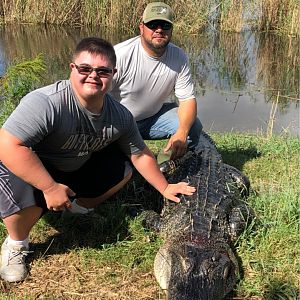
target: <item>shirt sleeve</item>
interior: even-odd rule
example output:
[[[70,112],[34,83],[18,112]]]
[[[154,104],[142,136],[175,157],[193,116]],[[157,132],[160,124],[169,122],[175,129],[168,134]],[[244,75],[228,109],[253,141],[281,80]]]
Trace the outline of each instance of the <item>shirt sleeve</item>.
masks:
[[[26,146],[31,147],[41,141],[53,128],[54,110],[47,96],[41,93],[36,92],[32,92],[25,96],[3,125],[3,128],[22,141],[23,141]]]

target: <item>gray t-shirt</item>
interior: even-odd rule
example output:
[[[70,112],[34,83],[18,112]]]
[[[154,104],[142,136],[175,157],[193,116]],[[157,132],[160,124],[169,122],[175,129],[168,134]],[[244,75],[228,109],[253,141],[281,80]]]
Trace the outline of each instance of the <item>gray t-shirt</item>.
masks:
[[[20,103],[3,125],[6,130],[24,142],[26,146],[30,147],[34,150],[41,160],[52,165],[58,169],[64,171],[72,171],[81,167],[89,158],[92,152],[98,151],[113,142],[116,142],[124,153],[128,155],[137,153],[143,150],[145,145],[140,135],[133,117],[129,111],[118,102],[108,95],[105,96],[103,109],[100,115],[95,115],[83,107],[77,99],[75,95],[69,80],[64,80],[36,90],[30,93],[23,98]]]
[[[183,50],[171,43],[168,44],[166,51],[163,56],[159,58],[155,58],[148,55],[142,46],[140,36],[138,36],[118,44],[114,46],[117,58],[117,71],[114,77],[111,93],[113,97],[129,109],[137,121],[150,117],[157,113],[161,108],[163,104],[173,92],[180,102],[194,97],[194,89],[187,57]]]

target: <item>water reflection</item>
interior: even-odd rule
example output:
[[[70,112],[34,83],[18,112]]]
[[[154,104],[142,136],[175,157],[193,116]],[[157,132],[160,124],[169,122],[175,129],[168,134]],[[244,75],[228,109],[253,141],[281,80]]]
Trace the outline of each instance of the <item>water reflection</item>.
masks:
[[[1,56],[0,67],[0,75],[4,73],[7,64],[16,59],[27,59],[32,58],[41,53],[43,53],[48,65],[48,74],[45,79],[45,83],[50,83],[55,80],[68,77],[69,73],[68,65],[71,60],[71,54],[76,44],[82,37],[89,36],[100,36],[113,42],[117,42],[118,38],[106,32],[102,32],[96,28],[75,28],[55,26],[18,25],[14,26],[7,26],[0,28],[0,48],[3,52]]]
[[[191,37],[180,38],[177,43],[184,47],[189,55],[199,96],[199,116],[205,125],[219,131],[252,131],[266,132],[270,120],[274,117],[274,132],[289,132],[299,137],[300,71],[300,65],[299,40],[292,38],[248,32],[239,33],[218,33],[194,36],[191,43]],[[272,107],[277,109],[272,116]]]
[[[174,34],[174,42],[185,49],[189,56],[196,88],[199,105],[198,113],[206,129],[221,131],[237,131],[266,132],[272,104],[278,101],[274,130],[277,134],[283,131],[299,136],[300,63],[299,40],[293,38],[251,33],[252,32],[236,33],[223,33],[211,32],[195,35],[183,36],[179,33]],[[0,27],[0,76],[4,73],[7,66],[13,60],[33,58],[40,53],[44,54],[48,67],[48,73],[44,80],[45,84],[69,76],[68,64],[71,60],[71,53],[75,45],[82,37],[91,36],[99,36],[109,40],[114,44],[129,38],[121,33],[102,31],[98,28],[75,28],[48,26],[13,26]]]

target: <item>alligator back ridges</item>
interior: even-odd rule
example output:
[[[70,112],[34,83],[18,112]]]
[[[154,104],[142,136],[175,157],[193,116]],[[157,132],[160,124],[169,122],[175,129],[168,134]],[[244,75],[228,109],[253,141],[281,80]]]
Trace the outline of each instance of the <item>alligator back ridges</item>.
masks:
[[[180,168],[176,169],[170,176],[168,180],[172,183],[180,181],[187,181],[193,186],[197,187],[197,192],[192,196],[188,196],[181,195],[181,204],[179,210],[187,215],[184,217],[189,219],[189,227],[186,227],[186,222],[182,222],[184,227],[183,229],[176,220],[172,221],[168,218],[169,213],[171,218],[178,219],[175,213],[170,214],[170,210],[174,210],[176,205],[166,200],[165,208],[162,215],[167,217],[164,222],[163,231],[169,232],[176,221],[176,226],[178,230],[178,234],[181,234],[181,230],[199,233],[204,234],[209,240],[212,236],[217,237],[228,238],[227,234],[226,217],[228,211],[231,207],[231,201],[229,193],[225,183],[221,157],[214,146],[212,148],[210,143],[203,143],[196,151],[193,157],[184,161]]]

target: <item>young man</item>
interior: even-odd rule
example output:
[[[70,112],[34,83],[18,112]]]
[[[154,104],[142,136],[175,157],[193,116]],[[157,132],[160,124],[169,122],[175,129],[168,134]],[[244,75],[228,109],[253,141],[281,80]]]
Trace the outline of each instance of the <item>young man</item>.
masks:
[[[136,120],[140,133],[144,139],[170,139],[164,151],[172,150],[172,158],[182,156],[186,151],[187,147],[191,149],[197,145],[202,128],[202,124],[197,117],[197,104],[194,94],[194,88],[186,54],[181,49],[170,42],[172,36],[173,22],[173,12],[167,4],[160,2],[154,2],[147,5],[143,14],[142,21],[139,26],[140,36],[135,37],[116,45],[115,49],[117,58],[117,72],[114,77],[111,95],[130,110]],[[179,103],[179,107],[174,103],[165,103],[174,90]]]
[[[34,91],[25,96],[15,110],[7,120],[0,131],[0,213],[9,234],[2,246],[0,275],[4,280],[12,282],[23,280],[27,274],[25,258],[28,252],[28,237],[33,226],[47,209],[56,211],[91,208],[104,201],[123,187],[131,177],[131,161],[134,166],[164,197],[177,202],[176,194],[181,193],[190,195],[196,190],[185,183],[169,184],[161,173],[153,155],[143,142],[131,113],[123,106],[106,94],[111,84],[116,62],[115,52],[111,44],[99,38],[85,38],[77,45],[70,68],[70,79],[61,81]],[[71,202],[71,197],[76,197],[76,202]]]

